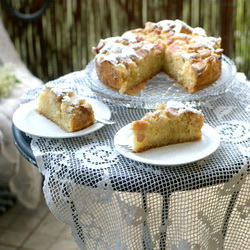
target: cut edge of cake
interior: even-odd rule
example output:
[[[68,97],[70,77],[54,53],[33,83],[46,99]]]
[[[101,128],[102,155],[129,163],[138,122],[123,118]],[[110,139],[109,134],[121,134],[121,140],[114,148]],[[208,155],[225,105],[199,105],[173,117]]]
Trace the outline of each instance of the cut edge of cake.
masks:
[[[145,28],[140,28],[128,31],[119,37],[112,37],[101,40],[96,48],[92,48],[95,55],[95,61],[96,71],[99,79],[103,84],[120,93],[135,94],[131,89],[141,86],[145,86],[148,81],[162,70],[191,94],[208,87],[218,80],[221,74],[221,62],[223,49],[221,49],[221,38],[210,37],[206,35],[205,30],[199,27],[193,28],[188,25],[184,22],[179,20],[164,20],[157,23],[149,22],[145,23]],[[140,46],[141,43],[151,43],[162,53],[150,53],[152,49],[143,51],[138,55],[132,46]],[[145,77],[140,78],[142,72],[135,73],[138,68],[142,71],[146,71]],[[155,56],[158,61],[154,61]],[[134,80],[130,84],[130,79]],[[142,89],[138,87],[138,92]],[[148,65],[145,61],[149,61]]]

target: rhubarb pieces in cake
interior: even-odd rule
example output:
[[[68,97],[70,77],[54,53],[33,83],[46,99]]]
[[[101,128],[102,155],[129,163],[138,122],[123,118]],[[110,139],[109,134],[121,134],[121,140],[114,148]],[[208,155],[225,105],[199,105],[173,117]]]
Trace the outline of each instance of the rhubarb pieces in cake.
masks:
[[[164,72],[176,81],[179,85],[190,93],[194,93],[210,86],[221,76],[221,62],[223,49],[221,49],[221,38],[207,36],[205,30],[199,27],[193,28],[188,25],[184,22],[179,20],[164,20],[156,23],[147,22],[144,28],[140,28],[125,32],[122,36],[116,37],[111,37],[100,41],[97,47],[93,48],[93,51],[96,55],[94,60],[97,74],[99,79],[102,83],[116,91],[127,94],[136,93],[133,89],[141,90],[140,86],[144,87],[151,78],[160,72]]]
[[[153,148],[174,144],[186,142],[191,142],[201,140],[202,136],[202,132],[201,130],[204,123],[204,116],[201,111],[189,106],[180,102],[170,101],[165,104],[161,104],[153,111],[146,114],[142,119],[132,122],[131,128],[133,135],[133,152],[141,152]]]
[[[93,110],[91,105],[83,98],[76,96],[68,86],[64,84],[59,84],[54,86],[45,85],[44,91],[40,93],[38,100],[38,105],[37,110],[39,113],[58,125],[63,129],[68,132],[73,132],[81,130],[91,125],[95,122]]]

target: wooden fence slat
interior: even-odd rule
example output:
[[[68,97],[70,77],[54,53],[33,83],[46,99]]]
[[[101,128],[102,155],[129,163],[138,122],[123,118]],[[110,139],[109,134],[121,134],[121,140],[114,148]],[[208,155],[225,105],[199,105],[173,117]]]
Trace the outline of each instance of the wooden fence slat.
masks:
[[[83,69],[87,64],[93,58],[92,47],[96,46],[101,38],[120,35],[126,30],[135,28],[142,27],[146,21],[151,21],[156,22],[165,19],[181,19],[192,26],[199,26],[205,28],[208,35],[217,36],[221,36],[224,53],[237,63],[238,71],[245,72],[248,77],[250,77],[250,47],[248,46],[250,25],[250,1],[246,0],[178,0],[174,1],[170,0],[86,0],[82,1],[76,0],[53,0],[48,8],[40,19],[28,22],[15,19],[8,14],[0,2],[0,14],[13,42],[24,61],[33,74],[45,81],[52,80],[70,72]],[[19,10],[26,13],[31,13],[38,10],[43,3],[43,0],[25,0],[19,1],[9,0],[15,10]]]

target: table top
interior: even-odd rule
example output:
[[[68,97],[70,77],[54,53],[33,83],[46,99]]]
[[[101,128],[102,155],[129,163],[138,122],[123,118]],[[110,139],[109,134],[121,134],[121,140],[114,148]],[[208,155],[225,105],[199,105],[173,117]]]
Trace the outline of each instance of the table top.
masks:
[[[43,138],[35,136],[28,136],[13,125],[13,135],[17,147],[27,160],[37,166],[41,165],[37,161],[31,148],[30,144],[33,137],[34,146],[39,148],[40,154],[47,154],[49,151],[49,157],[43,159],[43,165],[49,165],[53,152],[62,156],[62,150],[65,156],[58,162],[68,160],[66,161],[79,160],[79,165],[71,170],[78,172],[69,178],[75,183],[80,183],[96,188],[108,170],[109,180],[112,184],[112,189],[121,191],[140,192],[157,192],[162,193],[166,192],[166,186],[159,187],[159,183],[171,183],[174,178],[175,184],[171,187],[171,192],[196,188],[225,182],[232,177],[234,173],[240,169],[246,157],[242,156],[241,154],[238,142],[242,141],[242,146],[249,135],[244,130],[249,118],[244,116],[245,111],[242,107],[243,103],[236,99],[233,92],[225,95],[218,99],[212,99],[210,103],[205,103],[199,104],[202,111],[205,115],[205,121],[215,128],[220,133],[221,139],[221,144],[216,152],[202,160],[193,163],[177,166],[155,166],[134,161],[119,154],[115,149],[113,140],[115,135],[120,128],[143,115],[148,109],[133,109],[103,101],[110,109],[112,114],[112,118],[118,122],[114,125],[108,125],[93,133],[83,136],[74,138]],[[80,72],[76,72],[59,79],[58,82],[64,81],[68,82],[67,78],[71,76],[74,82],[82,77]],[[99,99],[89,90],[84,87],[84,94],[95,99]],[[38,94],[41,88],[31,90],[30,97],[36,96],[34,93]],[[228,132],[240,135],[238,136],[229,138]],[[225,120],[225,117],[231,112],[231,121]],[[235,116],[240,114],[239,121],[235,121]],[[229,144],[230,139],[237,144]],[[234,106],[227,105],[230,100]],[[238,109],[237,114],[232,110]],[[72,151],[79,153],[72,155]],[[235,153],[231,154],[233,148]],[[137,185],[130,185],[135,182]],[[42,144],[47,146],[42,148]],[[237,105],[234,100],[238,101]],[[57,80],[53,82],[57,84]]]
[[[147,185],[148,181],[146,176],[137,181],[137,186],[131,190],[130,184],[133,180],[130,180],[130,176],[123,175],[117,171],[116,173],[112,175],[113,182],[112,186],[114,190],[136,192],[141,192],[146,191],[147,192],[162,192],[158,189],[157,181],[155,185],[149,185],[145,191],[143,188],[143,186]],[[33,152],[30,145],[32,138],[25,133],[20,130],[13,124],[12,127],[12,131],[15,144],[17,148],[20,152],[29,162],[35,166],[38,166]],[[178,178],[175,178],[175,183],[174,187],[173,192],[183,190],[197,188],[198,183],[195,185],[194,175],[193,171],[185,171],[185,167],[182,167],[185,174],[185,178],[180,172],[180,168],[172,167],[167,170],[168,176],[178,176]],[[199,183],[199,188],[206,186],[213,185],[226,182],[232,177],[232,173],[231,175],[222,170],[219,172],[211,173],[207,175],[203,183]],[[96,184],[101,178],[97,176],[101,174],[99,170],[92,169],[91,171],[84,171],[84,175],[82,175],[80,180],[81,184],[85,185],[86,184],[96,188]],[[233,164],[229,163],[229,167],[231,166],[238,171],[243,164],[244,158],[242,160]],[[164,180],[164,176],[160,179],[155,174],[154,179],[160,182],[165,182],[170,180]],[[193,180],[193,186],[185,186],[182,182],[184,177],[188,184]],[[196,169],[196,175],[206,175],[200,170]],[[91,177],[94,180],[93,183],[89,183],[88,181]],[[117,180],[123,183],[123,185],[117,185]],[[79,182],[79,180],[74,180],[75,182]],[[204,171],[208,171],[205,168]],[[237,165],[239,168],[237,169]]]

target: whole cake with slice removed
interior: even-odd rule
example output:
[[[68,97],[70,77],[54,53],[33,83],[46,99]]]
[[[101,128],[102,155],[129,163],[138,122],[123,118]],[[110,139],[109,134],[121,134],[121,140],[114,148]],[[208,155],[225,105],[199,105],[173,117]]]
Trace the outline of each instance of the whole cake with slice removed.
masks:
[[[39,113],[58,125],[64,130],[68,132],[73,132],[81,130],[91,125],[95,122],[94,116],[94,112],[91,105],[83,98],[76,96],[74,92],[65,84],[60,84],[53,86],[45,85],[45,90],[39,94],[37,110]]]
[[[188,25],[184,22],[179,20],[164,20],[156,23],[147,22],[144,28],[139,28],[125,32],[122,36],[106,38],[101,40],[97,47],[93,48],[93,51],[96,55],[94,60],[98,78],[102,83],[116,91],[132,95],[137,94],[146,84],[151,78],[160,72],[164,72],[172,78],[190,93],[194,93],[211,85],[221,76],[221,63],[222,59],[221,38],[207,36],[205,30],[199,27],[193,28]]]
[[[189,106],[180,102],[170,101],[165,104],[161,104],[153,111],[146,114],[142,119],[132,122],[131,128],[133,135],[133,152],[141,152],[149,149],[168,145],[173,144],[196,141],[201,140],[202,136],[202,129],[204,122],[204,116],[201,111]]]

